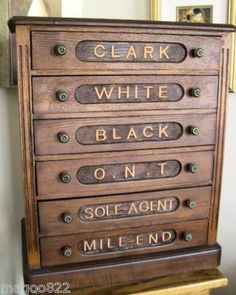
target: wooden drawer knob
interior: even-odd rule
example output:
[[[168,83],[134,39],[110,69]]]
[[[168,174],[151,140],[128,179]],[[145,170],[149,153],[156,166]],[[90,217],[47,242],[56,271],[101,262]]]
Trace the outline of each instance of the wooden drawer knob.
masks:
[[[202,58],[204,55],[204,49],[200,48],[195,48],[193,51],[193,56],[198,58]]]
[[[56,92],[56,97],[58,101],[63,102],[67,101],[68,97],[68,95],[66,91],[60,90]]]
[[[193,236],[191,232],[185,232],[184,235],[184,240],[188,242],[192,241],[193,240]]]
[[[61,216],[64,223],[69,224],[73,221],[73,218],[70,212],[66,212],[61,215],[63,216]]]
[[[194,163],[190,163],[188,166],[188,171],[192,173],[197,173],[199,170],[198,166],[196,166],[198,165]]]
[[[61,249],[63,256],[68,257],[72,256],[73,251],[71,247],[70,246],[66,246]]]
[[[71,181],[71,177],[69,173],[67,172],[62,172],[59,174],[59,178],[61,181],[62,182],[66,184],[70,182]]]
[[[58,140],[62,143],[68,143],[70,139],[69,135],[67,134],[69,133],[63,132],[59,132],[57,135]]]
[[[186,201],[186,205],[189,209],[193,209],[197,207],[197,201],[193,200],[188,200]]]
[[[63,44],[58,44],[54,46],[54,53],[58,56],[62,56],[66,54],[67,52],[67,47]]]

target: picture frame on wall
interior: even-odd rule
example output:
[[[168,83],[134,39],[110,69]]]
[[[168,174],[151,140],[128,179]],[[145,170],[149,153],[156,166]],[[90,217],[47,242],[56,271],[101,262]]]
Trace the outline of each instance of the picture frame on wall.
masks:
[[[49,16],[57,17],[61,17],[61,0],[0,0],[0,87],[2,88],[15,86],[17,85],[16,72],[16,61],[15,42],[14,35],[10,35],[9,29],[7,24],[9,19],[14,16],[42,16],[51,17]]]
[[[151,20],[172,21],[185,22],[208,23],[214,23],[214,13],[216,9],[220,9],[223,7],[216,7],[218,2],[214,0],[210,1],[211,2],[209,5],[205,5],[203,0],[196,0],[192,6],[187,3],[186,7],[181,0],[170,1],[164,0],[151,0],[151,8],[150,12]],[[231,59],[230,69],[229,90],[231,92],[236,92],[236,33],[232,33]],[[227,16],[224,23],[236,25],[236,0],[225,0],[225,8],[227,12]],[[168,19],[164,19],[162,15],[162,9],[164,4],[170,6]]]
[[[206,5],[200,6],[195,5],[193,6],[184,6],[176,7],[176,21],[181,22],[187,22],[208,23],[212,23],[213,21],[213,5]]]

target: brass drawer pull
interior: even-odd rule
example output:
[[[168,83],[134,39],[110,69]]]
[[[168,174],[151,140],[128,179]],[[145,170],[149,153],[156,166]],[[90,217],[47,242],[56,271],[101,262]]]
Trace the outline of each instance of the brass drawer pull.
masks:
[[[193,50],[193,53],[194,57],[201,58],[204,56],[204,49],[202,48],[197,48]]]
[[[193,200],[190,200],[190,199],[186,201],[186,205],[189,209],[193,209],[197,207],[197,201]]]
[[[69,133],[63,132],[59,132],[57,135],[58,140],[62,143],[68,143],[70,139],[69,135],[67,134]]]
[[[73,221],[73,218],[70,212],[66,212],[61,214],[63,215],[61,216],[64,223],[69,224]]]
[[[199,172],[199,168],[198,168],[197,164],[193,163],[190,163],[188,166],[188,171],[192,173],[196,173]]]
[[[61,172],[59,175],[59,177],[61,181],[62,182],[66,184],[70,182],[71,181],[71,177],[69,173],[68,175],[68,172]]]
[[[199,88],[194,88],[190,90],[190,95],[193,97],[197,98],[201,96],[201,89]]]
[[[56,97],[58,101],[63,102],[67,101],[68,97],[68,96],[67,92],[63,91],[64,90],[60,90],[56,92]]]
[[[196,126],[190,126],[189,129],[189,133],[192,135],[196,136],[200,134],[200,129]]]
[[[63,256],[68,257],[72,256],[73,251],[71,247],[70,246],[66,246],[61,249]]]
[[[54,53],[59,56],[62,56],[66,54],[67,52],[67,47],[63,44],[58,44],[54,46]]]
[[[191,232],[185,232],[184,235],[184,240],[187,242],[189,242],[193,240],[193,236]]]

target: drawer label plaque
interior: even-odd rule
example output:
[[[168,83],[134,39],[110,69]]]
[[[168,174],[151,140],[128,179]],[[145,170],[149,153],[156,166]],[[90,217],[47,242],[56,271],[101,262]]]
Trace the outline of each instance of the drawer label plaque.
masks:
[[[82,41],[77,44],[75,51],[77,58],[82,61],[111,62],[146,62],[169,63],[176,63],[180,62],[184,60],[186,56],[186,48],[182,44],[176,43],[166,43],[154,42],[150,43],[144,42],[128,42],[90,41]]]
[[[177,198],[173,197],[167,197],[165,198],[148,200],[130,201],[123,202],[117,203],[99,204],[82,206],[79,210],[78,215],[81,220],[89,222],[103,220],[118,219],[130,217],[144,216],[156,214],[161,214],[174,212],[178,208],[179,202]]]
[[[126,103],[159,102],[172,102],[180,100],[184,94],[184,89],[178,84],[174,84],[168,83],[170,84],[112,84],[82,85],[77,88],[75,92],[75,97],[77,101],[82,104],[93,104],[116,103]]]
[[[102,238],[88,239],[80,241],[78,246],[79,252],[83,255],[93,255],[113,252],[126,251],[135,249],[150,248],[167,245],[173,243],[176,238],[176,234],[174,230],[170,229],[171,230],[161,230],[153,232],[136,233],[130,234],[126,234],[121,236],[117,236]]]
[[[165,123],[144,124],[120,125],[114,125],[88,126],[80,127],[76,132],[76,138],[79,143],[83,145],[102,144],[128,143],[136,142],[155,141],[165,141],[176,140],[180,138],[183,133],[183,129],[181,125],[175,122],[171,122]]]
[[[84,166],[80,168],[77,174],[77,178],[80,183],[85,184],[113,183],[117,182],[130,181],[146,180],[153,179],[165,178],[176,177],[180,173],[181,169],[181,165],[179,161],[175,160],[169,160],[165,161],[160,161],[139,163],[127,164],[111,164],[96,166]]]

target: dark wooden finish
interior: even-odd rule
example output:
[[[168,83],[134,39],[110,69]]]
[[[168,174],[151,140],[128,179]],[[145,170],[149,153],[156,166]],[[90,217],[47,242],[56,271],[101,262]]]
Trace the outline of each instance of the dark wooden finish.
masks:
[[[186,189],[161,191],[129,194],[124,194],[120,196],[114,196],[95,198],[86,198],[45,202],[39,202],[40,236],[45,236],[92,232],[99,231],[103,228],[107,230],[115,230],[119,228],[126,228],[159,224],[170,222],[176,222],[195,219],[201,219],[209,217],[211,194],[211,187],[200,187]],[[70,213],[73,219],[71,223],[67,224],[64,222],[62,216],[65,213]],[[187,201],[191,200],[198,202],[195,208],[189,209]]]
[[[49,266],[72,263],[80,262],[105,260],[110,258],[127,257],[131,258],[133,255],[163,252],[169,250],[180,249],[201,246],[206,246],[208,220],[202,220],[200,221],[191,221],[183,223],[177,223],[160,225],[156,225],[149,227],[141,227],[133,229],[125,229],[113,231],[103,231],[91,233],[84,233],[70,236],[68,235],[64,236],[46,237],[40,239],[42,258],[42,266]],[[71,247],[73,251],[70,257],[63,256],[62,249],[67,246]],[[193,236],[191,241],[186,241],[183,234],[191,232]]]
[[[38,199],[67,198],[72,197],[101,195],[113,193],[120,193],[172,188],[181,187],[203,185],[208,185],[212,183],[213,154],[211,151],[207,152],[196,152],[168,154],[160,155],[158,151],[153,151],[150,154],[139,156],[138,152],[130,154],[126,156],[118,156],[113,153],[102,155],[98,155],[98,157],[93,159],[69,160],[60,161],[40,162],[36,162],[38,197]],[[161,170],[161,164],[172,160],[174,162],[174,169],[178,169],[173,172],[174,177],[165,177],[165,167],[162,177],[158,179],[152,179],[152,171],[150,171],[149,180],[147,175],[148,171],[143,170],[144,166],[140,167],[134,177],[132,175],[136,163],[140,163],[148,167],[148,163],[153,163],[154,167],[158,166],[158,176]],[[104,169],[106,182],[95,179],[94,174],[95,170],[100,168]],[[60,182],[59,175],[65,171],[71,176],[71,181],[67,183]],[[199,173],[192,173],[188,171],[187,166],[191,163],[196,163],[199,168]],[[166,165],[168,176],[171,172],[172,163]],[[102,172],[98,169],[97,173],[98,177],[101,177]],[[111,175],[118,176],[118,183]],[[92,183],[85,185],[86,179]],[[88,169],[83,168],[82,172],[81,167],[88,167]],[[128,167],[132,171],[128,173]],[[124,176],[127,171],[127,178]]]
[[[97,76],[87,77],[83,76],[71,77],[33,77],[33,91],[34,113],[44,114],[45,113],[63,113],[63,114],[75,112],[99,111],[130,110],[178,109],[189,108],[193,109],[206,108],[216,108],[217,104],[217,92],[218,76],[133,76],[114,76],[110,77],[104,76]],[[135,90],[130,89],[130,99],[127,99],[125,94],[123,99],[118,99],[118,86],[122,87],[121,90],[128,89],[124,85],[132,87],[139,85],[138,99],[135,98]],[[95,87],[97,88],[99,95],[104,86],[109,94],[112,86],[114,88],[109,100],[104,100],[105,93],[101,100],[97,99],[97,95]],[[158,99],[157,101],[153,100],[158,96],[160,89],[157,84],[164,86],[167,85],[167,99]],[[62,103],[56,99],[56,91],[63,90],[67,92],[68,96],[68,100]],[[194,88],[201,88],[201,97],[195,98],[190,95],[190,90]],[[147,88],[144,92],[143,86],[154,87],[154,91],[150,91],[150,96],[155,95],[153,99],[147,99]],[[181,93],[181,87],[185,94],[180,99]],[[168,101],[174,99],[177,101]]]
[[[101,20],[70,19],[15,18],[9,22],[12,32],[16,29],[22,148],[24,176],[26,219],[25,255],[26,253],[25,283],[45,284],[50,281],[68,281],[73,289],[78,288],[114,284],[124,281],[136,281],[154,277],[216,267],[219,263],[220,249],[216,242],[222,169],[225,116],[225,104],[227,89],[230,33],[235,30],[232,26]]]
[[[169,69],[170,63],[156,63],[151,61],[143,62],[132,61],[126,62],[117,62],[116,60],[108,62],[106,60],[97,62],[87,62],[81,61],[76,57],[75,52],[79,42],[88,40],[97,41],[101,44],[105,41],[111,41],[114,45],[118,42],[130,42],[131,45],[136,42],[142,43],[143,47],[147,46],[151,43],[161,42],[162,43],[176,43],[180,44],[185,48],[186,58],[180,63],[172,62],[170,67],[173,69],[185,68],[197,70],[198,69],[219,69],[221,40],[218,38],[200,37],[196,38],[191,36],[165,35],[145,35],[113,33],[108,34],[104,33],[99,34],[95,33],[71,32],[68,36],[68,32],[32,32],[32,69],[37,70],[56,70],[64,69],[71,70],[82,68],[91,72],[97,69],[104,70],[124,69],[128,70],[131,69],[139,70],[139,72],[144,69],[154,70],[158,65],[158,69]],[[54,52],[54,47],[58,44],[65,44],[67,48],[67,53],[63,56],[57,56]],[[204,51],[204,56],[201,58],[194,57],[192,54],[192,49],[202,48]]]
[[[59,120],[38,120],[34,122],[35,134],[35,155],[71,154],[78,153],[108,151],[145,149],[171,147],[206,145],[214,145],[215,139],[216,113],[198,114],[193,113],[182,115],[176,113],[171,115],[147,116],[140,116],[131,118],[127,117],[106,119],[81,119]],[[58,138],[58,133],[66,133],[69,137],[69,141],[63,144]],[[191,127],[198,127],[200,133],[196,135],[191,134]]]

